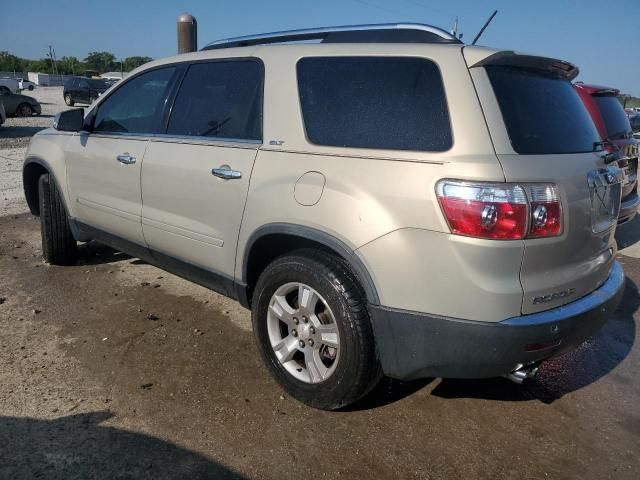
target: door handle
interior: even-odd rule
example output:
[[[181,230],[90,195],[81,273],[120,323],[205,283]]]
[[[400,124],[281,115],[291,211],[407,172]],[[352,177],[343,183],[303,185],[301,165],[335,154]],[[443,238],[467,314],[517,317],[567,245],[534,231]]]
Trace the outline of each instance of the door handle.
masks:
[[[212,169],[212,174],[217,177],[228,180],[235,179],[240,179],[242,176],[242,172],[230,169],[229,165],[224,165],[219,168]]]
[[[125,153],[121,154],[116,157],[117,161],[123,164],[127,165],[136,163],[136,157],[131,155],[128,153]]]

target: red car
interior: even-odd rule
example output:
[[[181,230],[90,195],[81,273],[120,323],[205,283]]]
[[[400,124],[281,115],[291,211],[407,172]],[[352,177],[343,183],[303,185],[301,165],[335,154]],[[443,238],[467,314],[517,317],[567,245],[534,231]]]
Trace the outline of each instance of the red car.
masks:
[[[637,192],[638,148],[638,141],[634,139],[632,129],[628,118],[622,106],[618,100],[619,90],[611,88],[581,83],[576,83],[574,86],[587,109],[601,137],[606,143],[605,147],[611,152],[619,155],[618,164],[625,172],[625,178],[622,191],[622,202],[618,219],[619,224],[627,222],[634,218],[640,205],[640,198]]]

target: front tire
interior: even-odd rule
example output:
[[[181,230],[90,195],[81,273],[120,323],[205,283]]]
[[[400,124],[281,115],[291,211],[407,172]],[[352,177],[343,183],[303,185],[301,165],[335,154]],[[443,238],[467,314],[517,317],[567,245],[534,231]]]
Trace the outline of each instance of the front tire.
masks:
[[[44,174],[39,179],[39,205],[41,225],[42,248],[44,260],[52,264],[63,265],[72,263],[76,259],[77,244],[70,229],[67,214],[55,182],[50,174]]]
[[[64,98],[66,105],[70,106],[74,106],[74,102],[70,94],[65,94]]]
[[[301,250],[279,258],[267,267],[258,280],[253,299],[252,320],[258,348],[271,373],[289,395],[310,406],[326,410],[334,410],[353,403],[368,393],[381,378],[381,371],[376,352],[373,332],[367,309],[365,295],[356,278],[342,260],[326,253],[314,250]]]

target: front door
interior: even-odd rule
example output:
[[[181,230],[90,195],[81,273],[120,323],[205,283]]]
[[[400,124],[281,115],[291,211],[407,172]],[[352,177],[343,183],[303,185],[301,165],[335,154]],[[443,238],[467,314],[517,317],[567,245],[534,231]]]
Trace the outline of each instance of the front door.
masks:
[[[263,72],[262,64],[255,60],[244,60],[200,62],[190,65],[175,100],[166,134],[151,140],[146,153],[142,173],[142,227],[148,246],[154,251],[165,254],[228,278],[233,278],[238,234],[254,161],[260,144]]]
[[[66,152],[68,186],[74,214],[78,221],[144,246],[140,217],[142,205],[140,181],[142,164],[150,135],[157,133],[162,123],[162,114],[169,83],[175,72],[174,66],[145,72],[125,82],[91,112],[88,130],[75,135],[69,141]]]

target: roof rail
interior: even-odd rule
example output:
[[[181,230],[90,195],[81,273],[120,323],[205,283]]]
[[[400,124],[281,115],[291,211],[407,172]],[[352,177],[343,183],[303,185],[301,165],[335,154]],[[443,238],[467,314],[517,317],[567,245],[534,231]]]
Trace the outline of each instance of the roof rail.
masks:
[[[375,24],[340,26],[284,31],[217,40],[206,45],[202,50],[207,50],[300,41],[311,40],[320,40],[327,43],[352,43],[356,42],[367,43],[451,43],[462,44],[460,40],[446,31],[434,26],[416,23],[388,23],[386,24]]]

